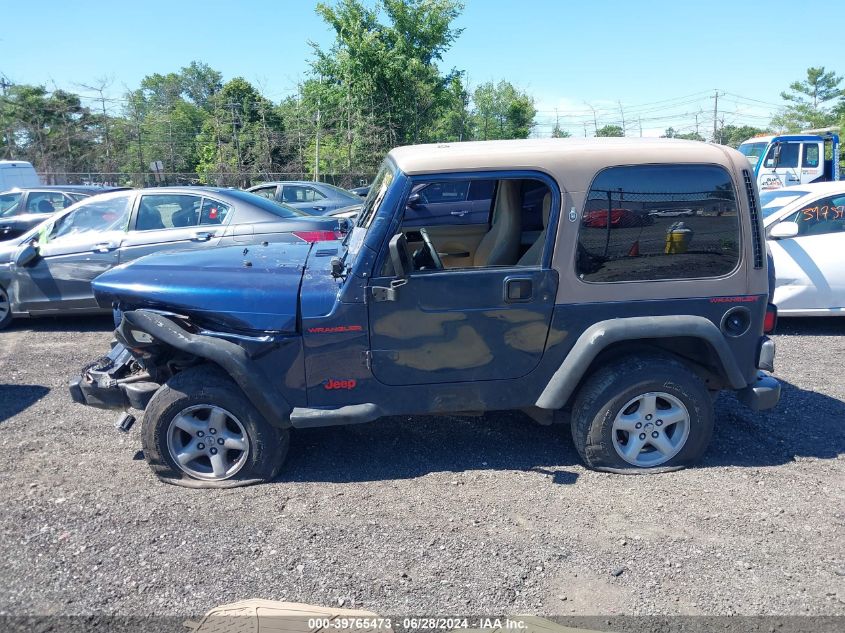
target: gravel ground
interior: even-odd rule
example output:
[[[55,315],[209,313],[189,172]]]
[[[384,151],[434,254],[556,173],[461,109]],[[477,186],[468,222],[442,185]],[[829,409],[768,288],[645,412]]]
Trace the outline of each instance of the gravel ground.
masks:
[[[662,475],[630,477],[590,472],[580,465],[566,428],[538,426],[520,413],[497,413],[478,418],[395,418],[361,426],[295,432],[287,466],[276,483],[235,490],[194,490],[158,484],[141,458],[138,425],[126,436],[111,428],[115,415],[71,403],[65,385],[78,368],[107,350],[111,330],[109,318],[21,321],[0,334],[0,500],[0,614],[199,614],[219,604],[254,597],[363,608],[380,613],[475,613],[727,615],[845,615],[845,389],[841,360],[845,354],[845,319],[781,321],[776,371],[785,388],[781,404],[772,412],[753,414],[724,394],[716,403],[718,426],[710,449],[700,467]]]

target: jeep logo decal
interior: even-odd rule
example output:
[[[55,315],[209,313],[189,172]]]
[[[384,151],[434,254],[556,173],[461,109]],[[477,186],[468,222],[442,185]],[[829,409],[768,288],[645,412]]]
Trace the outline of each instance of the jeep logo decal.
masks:
[[[345,380],[341,380],[329,379],[324,386],[326,390],[336,390],[343,389],[350,390],[355,388],[357,384],[356,380],[352,379]]]

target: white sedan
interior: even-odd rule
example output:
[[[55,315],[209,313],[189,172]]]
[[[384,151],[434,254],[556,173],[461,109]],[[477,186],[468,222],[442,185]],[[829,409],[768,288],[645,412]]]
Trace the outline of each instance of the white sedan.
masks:
[[[845,315],[845,181],[792,186],[761,193],[760,199],[768,246],[774,261],[776,278],[774,301],[781,316],[828,316]]]

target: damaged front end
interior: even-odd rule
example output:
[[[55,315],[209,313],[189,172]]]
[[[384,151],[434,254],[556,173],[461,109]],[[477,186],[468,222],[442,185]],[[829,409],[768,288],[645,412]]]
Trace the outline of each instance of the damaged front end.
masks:
[[[260,361],[272,351],[285,350],[292,358],[299,353],[298,337],[268,334],[256,336],[211,331],[196,326],[190,318],[176,314],[146,309],[122,312],[120,323],[115,331],[116,342],[108,355],[85,367],[80,375],[71,381],[70,392],[74,402],[99,408],[127,411],[115,425],[122,430],[128,430],[134,421],[128,409],[144,410],[155,393],[174,375],[191,367],[206,364],[216,365],[228,375],[266,419],[275,426],[287,427],[292,406],[274,385]]]
[[[166,380],[176,372],[198,362],[194,357],[173,355],[173,349],[164,345],[148,333],[133,326],[133,312],[123,316],[114,334],[116,341],[108,354],[83,367],[80,375],[72,379],[69,388],[72,399],[78,403],[97,408],[121,410],[133,409],[144,410],[151,398]],[[188,332],[190,325],[186,319],[177,315],[158,313],[160,318],[173,319]]]

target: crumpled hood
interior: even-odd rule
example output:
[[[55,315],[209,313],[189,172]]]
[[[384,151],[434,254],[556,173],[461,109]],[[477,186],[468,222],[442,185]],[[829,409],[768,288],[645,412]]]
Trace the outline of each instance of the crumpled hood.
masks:
[[[117,302],[124,311],[141,308],[164,310],[195,318],[197,322],[208,327],[239,331],[296,333],[300,282],[311,244],[271,244],[265,245],[236,246],[202,250],[156,253],[117,267],[97,277],[92,284],[98,303],[103,307],[110,307]]]

